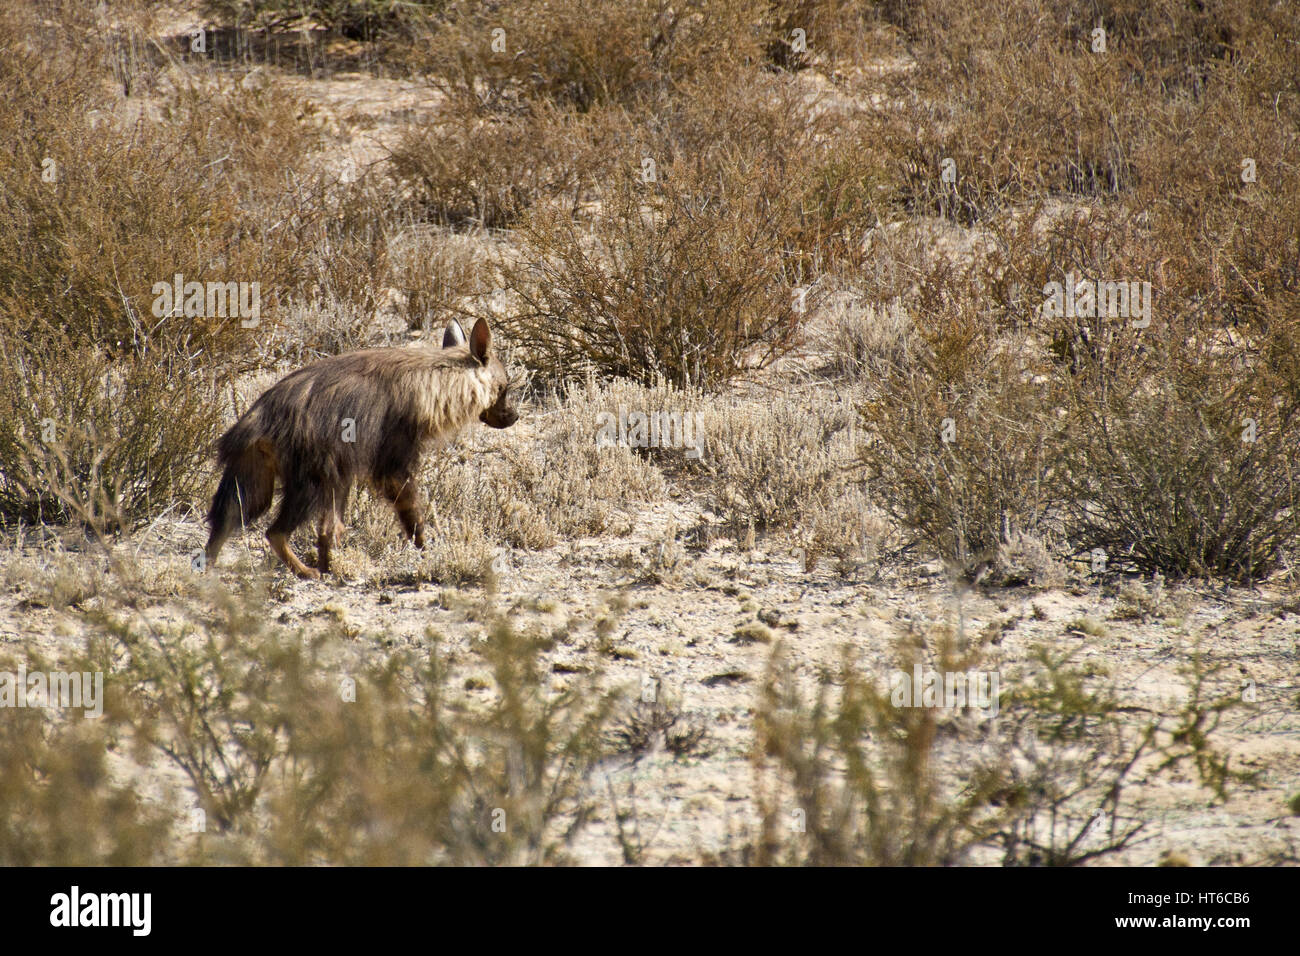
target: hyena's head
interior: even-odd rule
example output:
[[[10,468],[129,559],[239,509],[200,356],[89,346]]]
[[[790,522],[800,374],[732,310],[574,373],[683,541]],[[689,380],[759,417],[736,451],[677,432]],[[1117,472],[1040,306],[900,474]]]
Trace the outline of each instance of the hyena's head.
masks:
[[[486,371],[492,403],[479,415],[480,421],[494,428],[507,428],[518,420],[518,413],[509,397],[510,383],[505,367],[491,348],[491,333],[487,321],[481,318],[475,324],[466,341],[466,337],[458,322],[452,320],[447,326],[443,341],[443,348],[467,345],[470,356]]]

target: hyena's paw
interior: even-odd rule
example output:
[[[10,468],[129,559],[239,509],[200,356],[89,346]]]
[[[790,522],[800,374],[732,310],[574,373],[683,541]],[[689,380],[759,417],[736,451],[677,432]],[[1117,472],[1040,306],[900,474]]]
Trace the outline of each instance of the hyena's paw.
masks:
[[[287,535],[282,533],[268,532],[267,537],[273,552],[288,568],[300,578],[307,580],[319,580],[320,572],[305,565],[301,562],[288,546]]]

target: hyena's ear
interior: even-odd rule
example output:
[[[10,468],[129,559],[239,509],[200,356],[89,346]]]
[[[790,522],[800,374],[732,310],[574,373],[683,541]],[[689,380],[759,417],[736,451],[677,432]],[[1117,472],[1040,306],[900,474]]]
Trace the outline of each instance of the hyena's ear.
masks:
[[[470,334],[469,346],[471,355],[482,364],[487,364],[489,357],[489,352],[491,337],[490,329],[485,319],[479,318],[475,324]]]
[[[443,349],[466,344],[466,337],[464,331],[457,320],[451,319],[445,329],[442,345]]]

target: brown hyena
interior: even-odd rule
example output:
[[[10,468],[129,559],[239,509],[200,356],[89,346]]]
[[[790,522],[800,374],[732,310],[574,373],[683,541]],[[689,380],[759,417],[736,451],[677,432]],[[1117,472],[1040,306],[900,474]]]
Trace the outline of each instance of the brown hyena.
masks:
[[[212,531],[205,550],[208,564],[213,564],[231,532],[256,520],[270,507],[277,480],[283,489],[279,511],[266,533],[275,554],[300,577],[315,578],[329,570],[331,548],[343,531],[342,516],[354,479],[363,479],[392,504],[408,539],[423,548],[424,536],[416,477],[422,453],[432,441],[448,437],[476,418],[493,428],[509,428],[519,417],[509,398],[509,383],[504,366],[492,351],[489,324],[480,318],[467,339],[455,321],[448,325],[441,349],[429,347],[367,349],[330,357],[290,374],[264,393],[218,441],[218,462],[224,472],[207,518]],[[294,530],[314,515],[319,519],[317,570],[305,566],[288,546]]]

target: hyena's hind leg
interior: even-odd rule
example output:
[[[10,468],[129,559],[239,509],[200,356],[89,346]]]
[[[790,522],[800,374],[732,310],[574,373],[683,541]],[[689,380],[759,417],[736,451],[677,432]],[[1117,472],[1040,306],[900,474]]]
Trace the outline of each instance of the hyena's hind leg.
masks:
[[[346,509],[350,489],[345,485],[326,492],[319,519],[317,568],[321,574],[330,573],[330,549],[339,543],[345,530],[342,516]]]
[[[382,496],[392,504],[406,537],[414,543],[417,548],[423,548],[425,543],[421,504],[417,485],[413,477],[389,477],[378,482],[378,490]]]
[[[213,566],[224,543],[237,528],[246,527],[268,510],[272,501],[277,470],[273,449],[267,441],[259,440],[251,445],[228,463],[213,499],[208,518],[211,531],[205,550],[207,565]]]
[[[321,489],[318,482],[306,479],[294,480],[294,476],[287,476],[284,485],[284,492],[278,514],[266,533],[272,551],[300,578],[319,579],[320,572],[303,564],[289,546],[289,539],[296,529],[313,515],[321,505]]]

